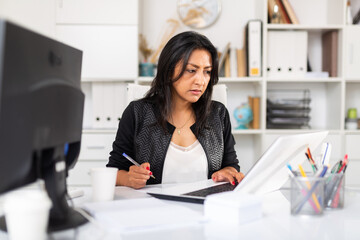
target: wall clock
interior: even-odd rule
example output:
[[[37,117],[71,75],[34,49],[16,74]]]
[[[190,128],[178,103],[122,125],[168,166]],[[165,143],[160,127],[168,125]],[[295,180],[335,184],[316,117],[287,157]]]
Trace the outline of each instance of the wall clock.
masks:
[[[177,7],[178,13],[181,21],[186,25],[192,28],[198,29],[201,28],[205,28],[213,24],[218,18],[220,14],[221,10],[221,4],[220,0],[178,0]]]

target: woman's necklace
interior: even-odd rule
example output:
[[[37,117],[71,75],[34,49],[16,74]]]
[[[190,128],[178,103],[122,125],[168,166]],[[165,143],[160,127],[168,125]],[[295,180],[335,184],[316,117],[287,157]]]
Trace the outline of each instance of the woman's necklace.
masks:
[[[189,121],[191,119],[192,115],[191,113],[190,115],[186,122],[180,127],[176,127],[178,135],[182,134],[181,133],[181,131]],[[174,124],[173,118],[172,121]]]

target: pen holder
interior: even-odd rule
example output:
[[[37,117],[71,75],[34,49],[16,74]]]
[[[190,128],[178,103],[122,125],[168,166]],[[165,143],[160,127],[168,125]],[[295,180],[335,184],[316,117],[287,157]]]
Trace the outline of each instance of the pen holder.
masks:
[[[332,209],[343,208],[344,206],[344,194],[345,178],[343,173],[334,173],[326,175],[325,180],[325,188],[324,192],[325,200],[324,198],[325,207],[328,209]]]
[[[324,207],[324,189],[325,179],[317,177],[302,177],[298,176],[291,179],[291,215],[322,215]]]

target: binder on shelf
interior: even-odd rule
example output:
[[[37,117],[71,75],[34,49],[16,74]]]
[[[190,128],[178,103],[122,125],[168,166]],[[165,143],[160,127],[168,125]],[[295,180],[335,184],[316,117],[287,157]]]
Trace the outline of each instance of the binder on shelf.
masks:
[[[268,0],[268,22],[271,23],[278,23],[280,22],[275,22],[277,21],[278,21],[278,16],[274,14],[277,14],[273,12],[275,11],[274,10],[275,4],[276,6],[275,0]],[[274,19],[276,21],[274,22]]]
[[[253,101],[253,97],[252,96],[248,96],[248,104],[254,115]],[[253,120],[248,124],[250,129],[253,129]]]
[[[229,44],[228,42],[222,52],[219,53],[220,57],[219,58],[219,75],[220,77],[224,77],[226,73],[226,71],[228,71],[227,73],[230,74],[230,69],[225,70],[225,64],[226,60],[228,57],[230,49],[230,41]],[[228,69],[230,66],[231,65],[228,65]]]
[[[92,82],[92,95],[93,117],[93,121],[92,122],[93,128],[103,128],[104,123],[103,104],[104,100],[103,99],[104,96],[103,91],[103,83],[94,82],[93,84]]]
[[[295,24],[299,24],[299,21],[291,5],[288,0],[281,0],[282,3],[288,15],[291,22],[291,23]]]
[[[231,48],[230,51],[230,73],[231,77],[236,77],[237,75],[237,49],[235,48]]]
[[[92,127],[100,129],[116,129],[118,125],[119,120],[125,107],[124,105],[126,102],[125,95],[126,97],[126,86],[123,87],[124,83],[108,82],[93,82],[92,85],[92,103],[93,107],[92,116]]]
[[[281,19],[281,23],[288,24],[292,23],[284,6],[281,0],[275,0],[276,5],[278,5],[279,10]]]
[[[336,30],[333,30],[323,33],[322,38],[322,70],[328,72],[329,72],[330,77],[337,77],[337,71],[338,51],[338,31]]]
[[[353,18],[353,22],[351,23],[355,24],[358,24],[360,21],[360,9],[359,9]]]
[[[115,93],[114,101],[115,105],[114,112],[114,128],[117,128],[120,120],[122,116],[122,114],[125,109],[127,105],[126,103],[127,101],[126,97],[127,95],[127,83],[120,82],[116,82],[114,87]]]
[[[238,49],[236,50],[237,56],[237,76],[239,77],[243,77],[247,76],[247,68],[246,53],[246,49],[242,48],[243,49]]]
[[[225,78],[226,77],[231,77],[231,68],[230,64],[231,66],[230,60],[231,62],[230,58],[230,54],[231,54],[230,50],[229,50],[225,58],[224,67]]]
[[[252,123],[253,129],[259,129],[260,127],[260,97],[253,97],[253,125]]]
[[[301,78],[305,77],[307,70],[307,53],[308,35],[307,31],[280,31],[274,30],[268,32],[268,36],[267,73],[268,77],[295,78]]]
[[[88,129],[92,128],[93,124],[93,115],[92,96],[92,84],[90,83],[82,83],[81,86],[81,88],[86,97],[85,98],[84,106],[83,123],[83,129]]]
[[[251,20],[247,23],[246,28],[246,42],[247,64],[247,75],[251,77],[259,77],[261,76],[261,72],[262,64],[261,66],[262,58],[262,21],[260,20]]]
[[[115,93],[114,86],[115,88],[115,83],[110,82],[107,83],[102,83],[103,85],[103,117],[102,128],[116,128],[115,113]]]
[[[248,96],[248,102],[249,106],[252,110],[253,114],[253,120],[250,122],[249,127],[252,129],[259,129],[260,127],[260,97],[256,97]]]

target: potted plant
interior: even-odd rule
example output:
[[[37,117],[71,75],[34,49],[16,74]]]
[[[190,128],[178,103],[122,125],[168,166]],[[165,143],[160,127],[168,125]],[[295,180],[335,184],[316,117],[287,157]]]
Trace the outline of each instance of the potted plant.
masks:
[[[152,49],[148,47],[148,44],[146,39],[141,33],[139,36],[139,50],[143,57],[143,58],[140,62],[140,76],[154,76],[154,64],[148,61],[148,59],[152,53],[153,51]]]

